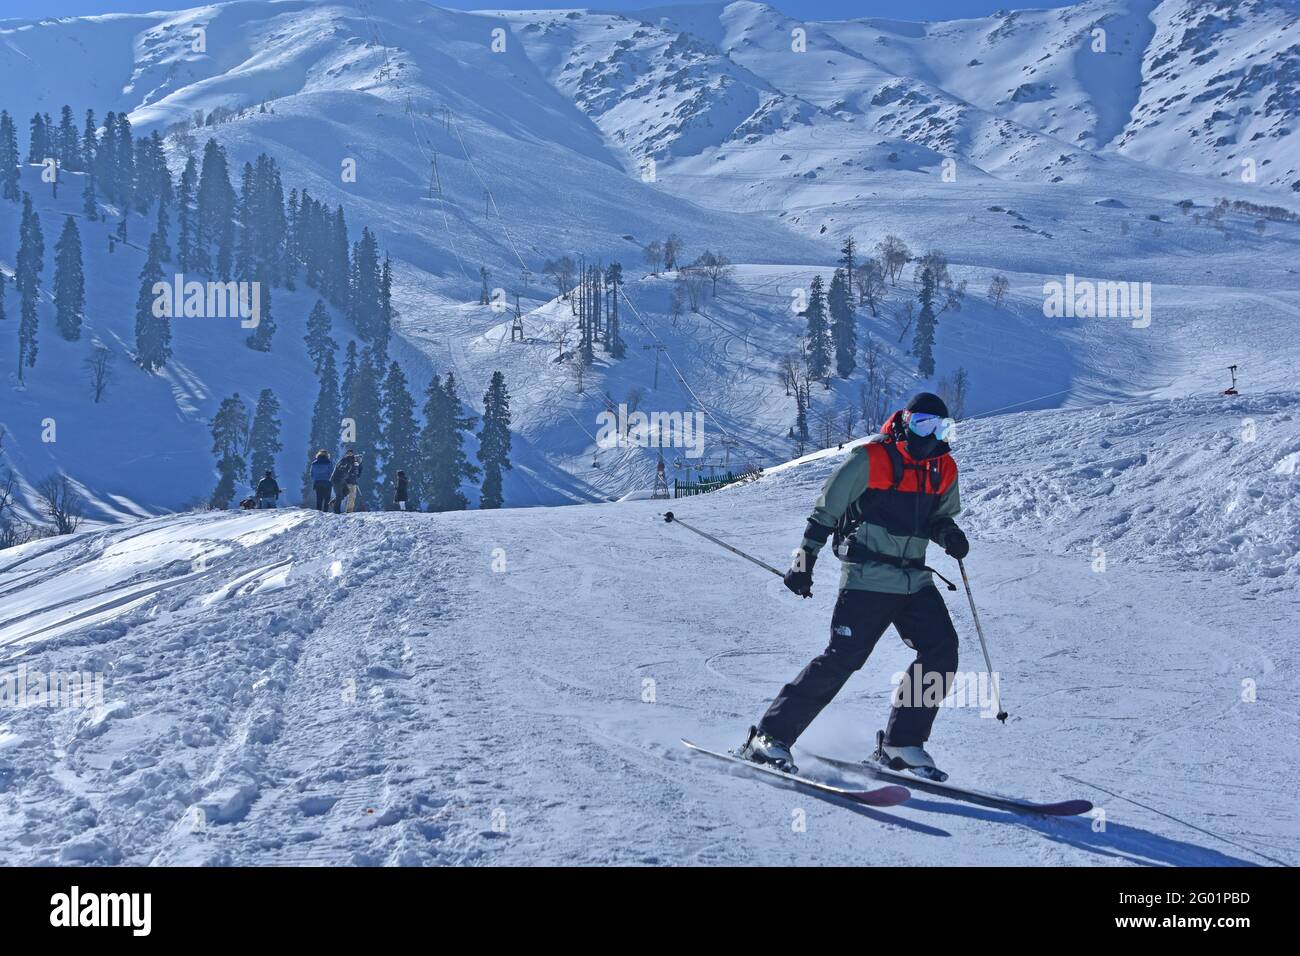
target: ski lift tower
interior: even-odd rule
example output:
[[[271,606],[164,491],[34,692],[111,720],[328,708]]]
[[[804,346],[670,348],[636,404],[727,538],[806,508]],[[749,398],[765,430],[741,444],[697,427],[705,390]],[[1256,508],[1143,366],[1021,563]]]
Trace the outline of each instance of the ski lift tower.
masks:
[[[1228,367],[1232,378],[1232,385],[1221,394],[1229,396],[1234,396],[1239,394],[1236,386],[1237,372],[1238,366],[1234,364]]]
[[[516,303],[511,330],[511,339],[512,343],[516,341],[525,342],[525,338],[519,301],[519,295],[516,293]]]

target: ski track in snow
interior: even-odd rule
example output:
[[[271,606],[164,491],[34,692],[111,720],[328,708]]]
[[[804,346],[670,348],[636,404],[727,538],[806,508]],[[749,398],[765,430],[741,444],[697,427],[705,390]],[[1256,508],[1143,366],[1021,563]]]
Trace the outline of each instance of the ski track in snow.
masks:
[[[944,709],[931,748],[958,782],[1031,799],[1091,798],[1106,815],[1101,832],[1091,817],[1043,821],[920,795],[886,811],[827,802],[690,756],[677,738],[734,747],[775,691],[824,646],[834,590],[832,558],[819,567],[815,599],[796,602],[777,581],[660,519],[661,501],[436,515],[322,515],[301,511],[193,514],[153,519],[7,551],[0,566],[0,595],[34,616],[0,626],[2,669],[104,671],[107,681],[102,709],[8,708],[0,719],[0,829],[16,863],[271,864],[938,864],[942,863],[1240,865],[1300,859],[1300,827],[1287,785],[1296,741],[1293,569],[1279,578],[1235,576],[1179,554],[1178,470],[1141,463],[1123,429],[1167,404],[1037,413],[971,423],[962,437],[968,524],[976,547],[968,564],[1011,720],[1004,727],[971,708]],[[843,452],[832,449],[770,472],[757,482],[671,505],[683,517],[779,564],[821,480]],[[810,751],[862,757],[887,713],[891,676],[911,659],[892,632],[801,742]],[[1112,527],[1091,495],[1124,510],[1149,501],[1141,549],[1112,541],[1105,573],[1093,572],[1091,551],[1059,530]],[[43,623],[41,601],[63,613],[103,606],[105,596],[167,582],[168,588],[25,638],[22,628]],[[1176,416],[1186,456],[1218,427],[1229,427],[1239,412],[1194,407]],[[1026,453],[1050,434],[1071,438],[1071,452],[1043,451],[1036,484],[1000,472],[999,456]],[[962,638],[963,672],[983,669],[963,595],[945,595]],[[1128,486],[1117,465],[1088,469],[1098,429],[1140,478]],[[1068,773],[1223,836],[1237,847],[1069,780]],[[1294,427],[1284,402],[1242,399],[1264,428]],[[1217,457],[1228,473],[1252,471],[1272,444]],[[1069,502],[1054,497],[1053,467],[1075,473]],[[805,759],[804,768],[842,786],[862,783]],[[1243,700],[1244,678],[1258,683],[1258,701]]]

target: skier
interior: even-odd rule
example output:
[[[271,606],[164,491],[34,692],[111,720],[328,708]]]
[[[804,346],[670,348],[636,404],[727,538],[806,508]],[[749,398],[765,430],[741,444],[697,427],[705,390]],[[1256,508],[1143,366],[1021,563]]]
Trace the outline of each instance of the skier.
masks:
[[[309,477],[312,483],[316,498],[315,509],[323,512],[328,510],[331,493],[331,476],[333,469],[333,464],[327,449],[319,449],[310,465]]]
[[[396,476],[396,483],[395,502],[397,510],[405,511],[407,507],[408,497],[408,479],[404,470],[398,470]]]
[[[276,500],[281,492],[271,469],[267,469],[263,477],[256,487],[257,509],[273,509],[277,507]]]
[[[960,511],[957,471],[948,444],[954,425],[943,400],[924,391],[888,419],[879,435],[855,448],[826,481],[806,527],[803,540],[783,581],[789,590],[804,597],[811,596],[813,567],[824,544],[834,536],[833,550],[843,562],[840,591],[831,619],[831,639],[826,649],[780,691],[740,752],[743,757],[795,772],[790,747],[866,659],[890,623],[917,656],[898,689],[886,730],[878,735],[874,758],[885,766],[941,781],[947,778],[924,748],[940,703],[949,690],[958,661],[957,634],[924,560],[929,540],[958,560],[969,554],[968,539],[953,520]]]

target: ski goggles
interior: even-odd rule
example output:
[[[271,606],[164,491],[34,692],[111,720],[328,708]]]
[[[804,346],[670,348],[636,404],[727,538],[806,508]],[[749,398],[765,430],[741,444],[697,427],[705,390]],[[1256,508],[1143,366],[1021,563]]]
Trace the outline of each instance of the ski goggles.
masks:
[[[940,441],[946,441],[955,435],[956,423],[954,419],[927,413],[911,412],[908,417],[907,424],[909,429],[919,436],[933,436]]]

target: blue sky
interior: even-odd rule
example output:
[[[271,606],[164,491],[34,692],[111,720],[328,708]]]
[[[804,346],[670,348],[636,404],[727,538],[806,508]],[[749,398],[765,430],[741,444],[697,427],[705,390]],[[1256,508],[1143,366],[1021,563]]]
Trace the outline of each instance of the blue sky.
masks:
[[[1064,0],[911,0],[777,0],[773,5],[790,15],[819,19],[838,19],[869,16],[916,20],[937,20],[985,15],[999,9],[1061,7],[1069,4]],[[204,0],[0,0],[0,18],[34,18],[48,16],[72,16],[113,12],[141,12],[189,8],[202,5]],[[472,0],[468,2],[448,1],[436,5],[460,9],[501,8],[589,7],[607,10],[632,10],[664,5],[663,0],[607,0],[603,3],[572,0],[548,3],[544,0]]]

